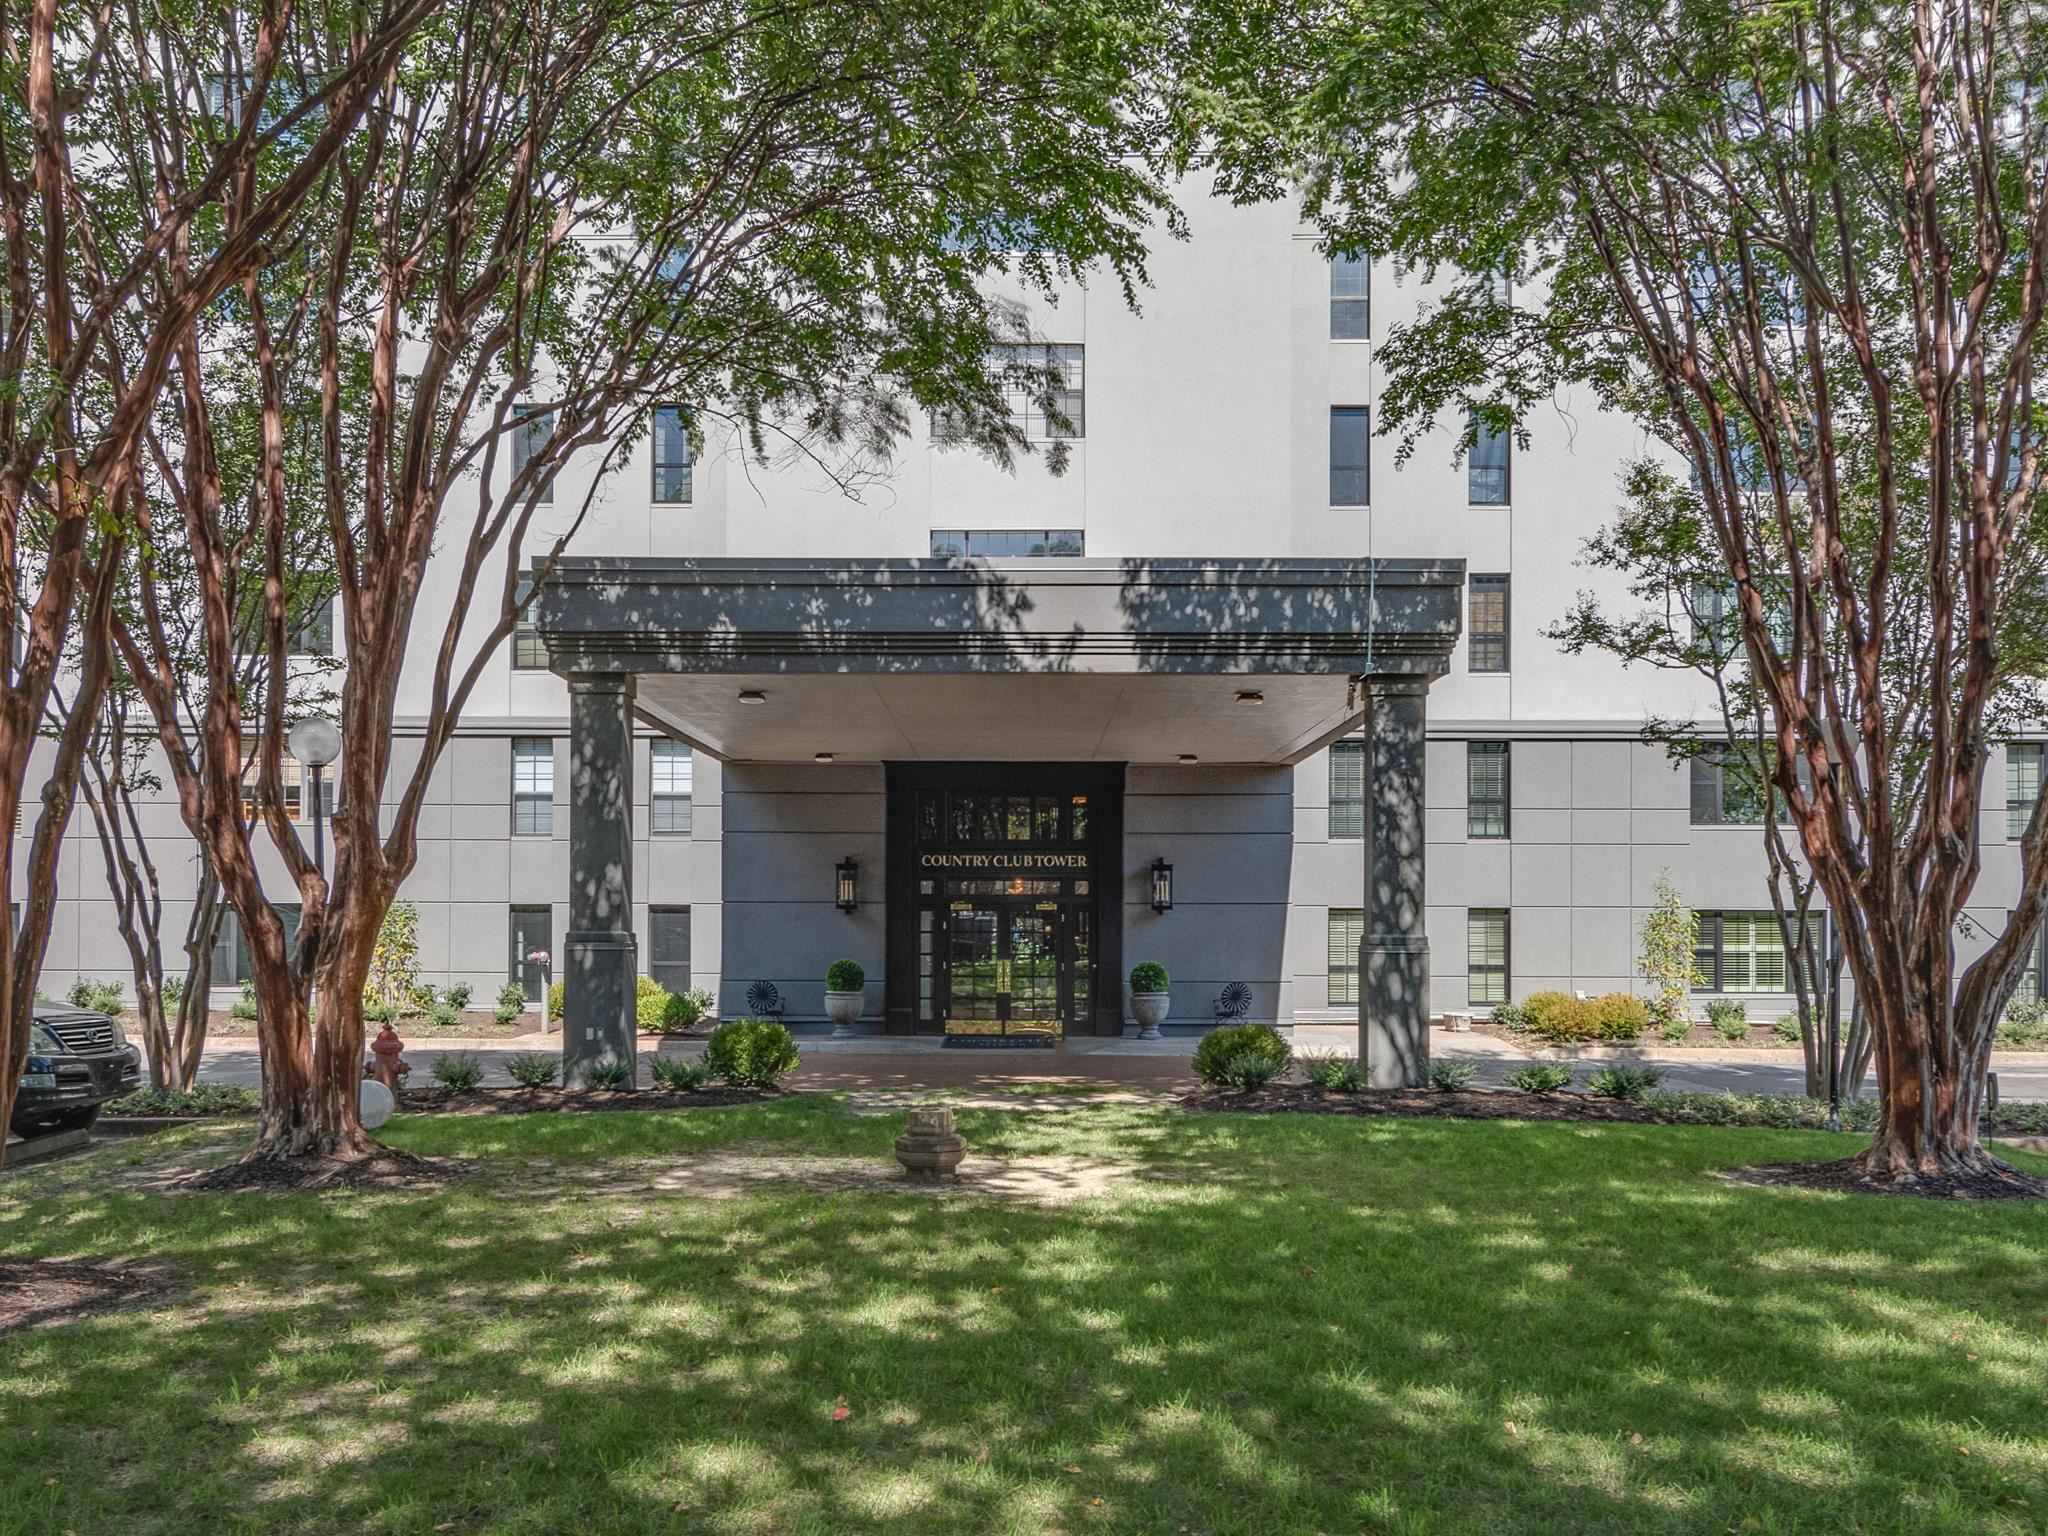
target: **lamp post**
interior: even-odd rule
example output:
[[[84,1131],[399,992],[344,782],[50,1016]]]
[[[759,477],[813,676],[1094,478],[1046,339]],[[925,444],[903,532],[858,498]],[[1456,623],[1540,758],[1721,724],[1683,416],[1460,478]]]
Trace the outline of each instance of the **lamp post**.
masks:
[[[316,715],[301,720],[288,731],[287,746],[291,754],[308,772],[315,870],[324,878],[323,797],[323,769],[338,757],[341,746],[341,735],[337,723],[329,717]]]

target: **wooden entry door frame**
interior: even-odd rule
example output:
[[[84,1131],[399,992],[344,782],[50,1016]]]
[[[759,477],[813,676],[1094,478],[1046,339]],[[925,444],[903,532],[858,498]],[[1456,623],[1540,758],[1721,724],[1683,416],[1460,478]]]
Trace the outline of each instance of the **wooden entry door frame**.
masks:
[[[944,1019],[918,1020],[918,928],[920,901],[916,807],[919,790],[937,789],[973,793],[1087,794],[1090,804],[1089,875],[1092,891],[1093,984],[1086,1017],[1068,1020],[1067,1032],[1076,1035],[1114,1036],[1122,1034],[1122,972],[1125,764],[1119,763],[997,762],[885,763],[887,803],[887,867],[885,885],[887,947],[886,1028],[890,1034],[940,1033]]]

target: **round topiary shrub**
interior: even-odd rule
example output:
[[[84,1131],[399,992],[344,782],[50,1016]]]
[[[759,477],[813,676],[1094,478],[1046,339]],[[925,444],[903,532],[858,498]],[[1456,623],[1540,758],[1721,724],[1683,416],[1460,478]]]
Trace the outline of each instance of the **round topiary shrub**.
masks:
[[[695,1025],[712,1004],[709,993],[700,989],[670,995],[665,1005],[661,1023],[664,1031],[684,1031]]]
[[[1546,1039],[1577,1038],[1577,1016],[1580,1006],[1577,999],[1566,993],[1552,990],[1532,993],[1521,1004],[1523,1028]]]
[[[1194,1054],[1193,1070],[1205,1082],[1217,1085],[1231,1085],[1234,1058],[1246,1052],[1258,1053],[1273,1063],[1275,1076],[1286,1069],[1292,1059],[1291,1048],[1272,1026],[1248,1023],[1216,1028],[1203,1037]]]
[[[703,1059],[712,1076],[735,1087],[769,1087],[796,1068],[801,1057],[788,1029],[778,1021],[745,1017],[723,1024],[708,1037]]]
[[[637,1028],[644,1032],[657,1032],[662,1029],[671,994],[651,977],[642,976],[637,979],[635,1012]]]
[[[1131,972],[1129,977],[1131,989],[1134,994],[1163,993],[1170,989],[1169,975],[1160,963],[1147,961],[1136,965]]]
[[[1644,1001],[1628,993],[1618,991],[1604,994],[1580,1006],[1584,1010],[1591,1038],[1606,1041],[1633,1041],[1648,1027],[1650,1022],[1648,1006]]]
[[[864,970],[858,963],[848,959],[842,959],[832,963],[828,968],[826,986],[828,990],[838,992],[856,992],[863,990],[865,978]]]

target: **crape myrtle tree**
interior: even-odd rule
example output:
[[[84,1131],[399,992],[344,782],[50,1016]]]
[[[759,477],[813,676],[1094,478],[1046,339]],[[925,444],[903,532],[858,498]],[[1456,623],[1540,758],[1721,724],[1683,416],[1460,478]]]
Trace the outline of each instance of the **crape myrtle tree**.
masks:
[[[545,0],[514,6],[451,5],[378,77],[363,129],[259,275],[189,326],[172,367],[178,418],[160,444],[181,483],[148,505],[147,541],[190,546],[203,668],[196,712],[180,704],[166,598],[150,560],[139,560],[134,616],[116,619],[120,653],[153,712],[185,820],[203,843],[248,943],[265,1081],[252,1160],[378,1156],[357,1118],[363,995],[381,920],[409,871],[429,782],[466,701],[520,615],[522,569],[547,573],[658,403],[684,404],[699,438],[717,423],[757,459],[795,454],[852,481],[873,470],[923,413],[1005,462],[1025,445],[985,364],[992,343],[1018,337],[1020,306],[988,297],[985,280],[1047,294],[1094,265],[1132,297],[1144,279],[1142,235],[1167,206],[1159,179],[1173,104],[1134,85],[1173,45],[1138,4],[792,3]],[[316,487],[338,599],[341,739],[332,863],[316,871],[282,799],[288,501],[283,440],[298,418],[318,422]],[[247,542],[221,516],[213,371],[249,374],[266,443]],[[264,594],[268,683],[252,719],[234,662],[238,584],[255,572]],[[257,862],[256,837],[273,844],[302,915],[290,940]],[[541,512],[570,459],[595,472],[575,504]],[[402,683],[420,699],[402,760],[393,745]],[[237,814],[237,768],[248,759],[255,821]],[[330,64],[316,51],[288,61],[311,88]]]
[[[1227,180],[1243,193],[1269,191],[1299,172],[1334,244],[1382,252],[1429,270],[1514,274],[1513,303],[1491,283],[1465,283],[1389,344],[1380,426],[1411,441],[1432,417],[1464,409],[1491,428],[1516,427],[1562,386],[1587,384],[1662,440],[1697,491],[1768,730],[1772,780],[1838,926],[1873,1044],[1881,1104],[1873,1145],[1848,1173],[1877,1185],[1954,1186],[2009,1178],[1979,1145],[1979,1110],[1993,1026],[2021,974],[2048,895],[2048,804],[2032,819],[2010,923],[1964,965],[1954,929],[1979,877],[1978,823],[1992,710],[2010,674],[2005,616],[2037,571],[2043,419],[2032,385],[2048,278],[2043,115],[2048,49],[2040,6],[1915,0],[1755,9],[1708,0],[1625,0],[1593,8],[1537,0],[1352,0],[1261,29],[1273,48],[1255,82],[1274,132],[1240,109]]]
[[[25,879],[17,890],[11,861],[0,861],[0,909],[19,908],[20,922],[0,925],[0,1119],[9,1116],[28,1046],[31,1007],[54,904],[57,851],[75,799],[78,764],[113,662],[106,640],[142,495],[140,437],[166,380],[174,342],[221,294],[267,260],[267,244],[349,138],[369,77],[434,0],[306,8],[269,0],[231,14],[224,8],[143,3],[114,8],[32,0],[0,6],[0,529],[0,712],[0,827],[20,823],[33,750],[62,674],[76,666],[66,718],[41,794]],[[227,69],[249,103],[270,103],[276,63],[289,43],[316,31],[331,39],[334,65],[316,91],[266,115],[251,111],[230,131],[196,141],[176,129],[195,99]],[[296,137],[292,167],[256,189],[251,172],[277,139]],[[208,60],[207,74],[164,75],[163,61],[174,53]],[[244,206],[230,233],[220,209],[238,198]],[[175,258],[178,284],[163,281]]]

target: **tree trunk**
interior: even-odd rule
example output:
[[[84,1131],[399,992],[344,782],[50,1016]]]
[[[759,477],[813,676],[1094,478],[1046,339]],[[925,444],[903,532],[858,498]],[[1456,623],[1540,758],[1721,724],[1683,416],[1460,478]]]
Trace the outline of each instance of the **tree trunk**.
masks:
[[[1886,1009],[1881,1001],[1862,1000],[1875,1050],[1879,1088],[1879,1119],[1871,1147],[1855,1159],[1867,1177],[1880,1181],[1906,1183],[1929,1177],[1986,1172],[1995,1164],[1979,1140],[1981,1097],[1989,1049],[1972,1049],[1960,1043],[1989,1037],[1969,1019],[1958,1019],[1945,1028],[1938,1025],[1936,1011],[1945,1007],[1948,978],[1937,974]]]
[[[209,1024],[213,957],[226,910],[221,901],[220,886],[202,852],[199,887],[184,946],[187,958],[184,987],[180,996],[178,1017],[169,1041],[167,1086],[189,1091],[194,1085]]]

